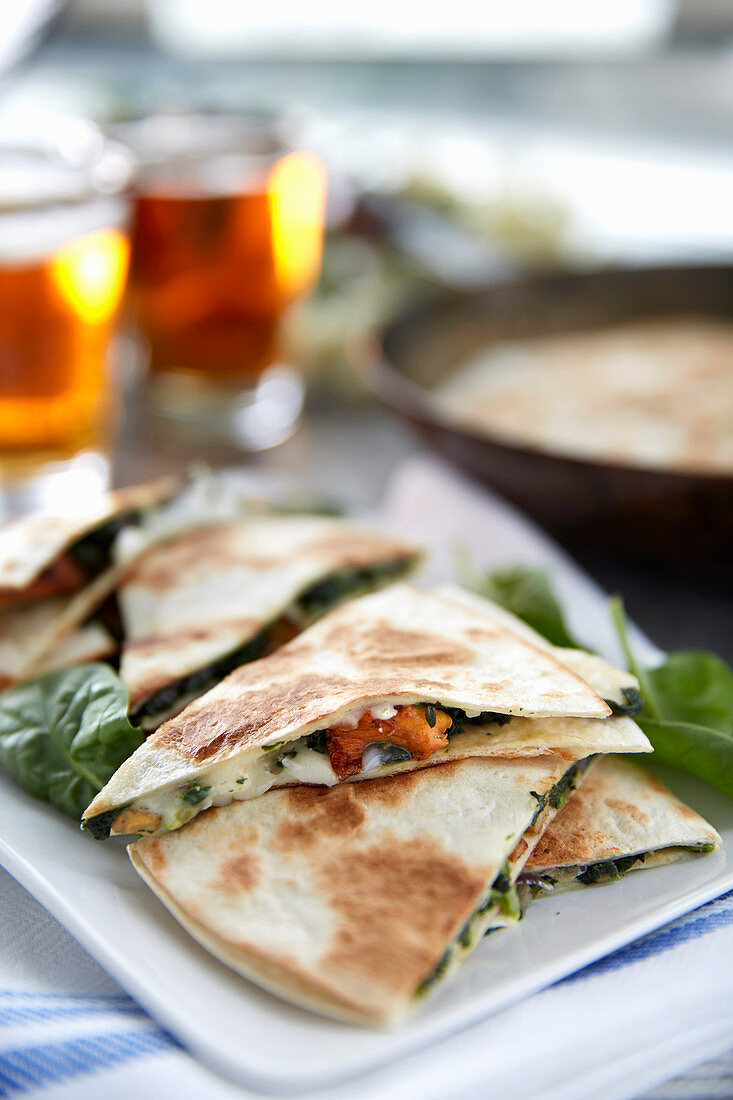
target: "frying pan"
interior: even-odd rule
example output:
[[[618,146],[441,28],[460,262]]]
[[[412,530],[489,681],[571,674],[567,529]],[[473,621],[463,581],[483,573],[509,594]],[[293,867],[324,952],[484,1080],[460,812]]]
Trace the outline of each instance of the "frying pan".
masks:
[[[491,434],[460,426],[443,413],[428,393],[458,366],[491,344],[640,320],[688,317],[733,320],[733,265],[605,270],[514,279],[474,291],[448,292],[410,307],[396,318],[376,342],[360,346],[355,357],[356,367],[378,397],[420,432],[430,447],[523,508],[572,548],[590,546],[682,573],[728,575],[733,541],[733,477],[729,474],[691,473],[579,458],[512,443]]]

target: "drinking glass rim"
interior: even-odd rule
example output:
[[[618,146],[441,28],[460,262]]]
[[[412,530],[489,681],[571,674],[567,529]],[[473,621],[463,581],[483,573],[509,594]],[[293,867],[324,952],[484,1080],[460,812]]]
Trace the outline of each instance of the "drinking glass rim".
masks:
[[[21,188],[4,196],[0,189],[0,217],[60,207],[79,206],[104,200],[124,197],[129,188],[134,174],[134,160],[125,146],[102,135],[100,130],[97,140],[86,153],[66,154],[62,146],[52,141],[32,138],[25,141],[0,138],[0,170],[5,160],[6,167],[15,161],[32,170],[43,165],[51,170],[45,187],[24,195]]]
[[[238,156],[268,164],[295,148],[285,133],[285,117],[276,111],[249,109],[241,111],[209,109],[149,111],[116,120],[107,125],[106,132],[111,138],[127,147],[135,162],[137,176],[148,170],[171,165],[194,165],[226,157]]]

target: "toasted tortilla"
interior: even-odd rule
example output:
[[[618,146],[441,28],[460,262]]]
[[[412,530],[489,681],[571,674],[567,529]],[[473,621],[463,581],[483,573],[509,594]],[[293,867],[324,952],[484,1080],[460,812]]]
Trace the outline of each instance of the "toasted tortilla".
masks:
[[[419,771],[336,788],[304,787],[273,791],[255,800],[206,811],[186,828],[160,838],[143,838],[127,849],[137,871],[186,930],[220,960],[264,988],[297,1005],[340,1020],[369,1025],[394,1025],[420,1005],[478,941],[496,916],[498,903],[491,889],[526,833],[538,839],[537,795],[546,793],[564,776],[568,762],[545,758],[513,761],[469,759]]]
[[[111,593],[121,573],[121,567],[113,563],[104,568],[104,558],[100,570],[77,567],[72,590],[63,594],[43,596],[45,584],[33,586],[49,567],[60,561],[66,551],[116,518],[137,513],[169,498],[175,490],[177,482],[167,478],[110,493],[86,512],[72,516],[37,512],[0,527],[0,683],[8,684],[37,675],[51,667],[58,667],[53,656],[82,626]],[[83,645],[89,644],[91,636],[86,634]],[[98,636],[93,648],[99,651]]]
[[[576,791],[545,832],[525,866],[538,895],[614,880],[625,873],[692,858],[701,853],[714,850],[722,841],[717,831],[697,813],[674,796],[661,781],[627,760],[608,755],[596,765],[580,789]]]
[[[111,519],[122,514],[147,508],[171,496],[177,487],[177,480],[170,478],[161,478],[154,481],[114,491],[103,496],[87,509],[73,514],[55,514],[49,511],[36,512],[18,518],[0,527],[0,591],[23,591],[75,543],[104,525]]]
[[[616,668],[599,655],[580,649],[555,646],[521,619],[493,601],[456,585],[442,585],[437,591],[446,596],[482,611],[537,646],[553,654],[556,659],[570,668],[602,695],[603,699],[623,706],[628,704],[628,689],[639,690],[639,680],[628,670]]]
[[[103,660],[113,655],[118,647],[116,640],[103,624],[97,621],[90,621],[63,639],[35,671],[36,675],[77,665]]]
[[[132,713],[145,717],[148,711],[158,716],[154,724],[180,709],[226,674],[213,675],[207,684],[205,670],[223,658],[251,646],[236,663],[259,656],[274,645],[264,633],[290,612],[292,635],[313,616],[297,604],[298,599],[332,577],[349,573],[357,594],[395,578],[417,562],[416,546],[336,518],[320,516],[279,515],[250,517],[188,529],[153,546],[132,564],[117,593],[125,632],[120,674],[130,691]],[[204,670],[204,675],[193,691],[182,681]],[[178,685],[181,698],[171,707],[169,689]]]
[[[54,609],[41,605],[28,609],[15,638],[5,639],[0,634],[0,691],[25,679],[77,665],[108,658],[115,653],[118,647],[116,641],[101,622],[91,621],[65,635],[43,655],[36,655],[32,644],[35,640],[34,629],[49,627],[49,614]]]
[[[53,656],[90,617],[114,589],[119,573],[115,566],[98,575],[90,584],[73,594],[0,611],[0,681],[15,682],[37,675],[48,668]]]
[[[493,712],[485,722],[473,723],[426,759],[387,762],[353,777],[357,779],[408,771],[467,756],[558,756],[571,760],[596,752],[652,750],[647,739],[630,718],[606,718],[610,711],[597,692],[545,650],[537,648],[480,611],[445,596],[397,584],[384,591],[341,606],[271,656],[242,667],[146,740],[117,772],[89,806],[82,821],[96,833],[157,832],[178,828],[207,807],[256,797],[274,785],[338,783],[328,756],[303,743],[310,733],[346,723],[371,709],[429,703],[473,713]]]

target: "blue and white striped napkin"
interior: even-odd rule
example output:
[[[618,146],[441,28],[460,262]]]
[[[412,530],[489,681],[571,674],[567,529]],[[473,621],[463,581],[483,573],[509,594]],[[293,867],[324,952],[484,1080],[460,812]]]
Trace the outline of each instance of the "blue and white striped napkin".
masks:
[[[512,1096],[514,1100],[588,1100],[619,1100],[634,1097],[696,1064],[726,1052],[733,1038],[733,891],[512,1008],[429,1049],[352,1084],[318,1095],[329,1100],[475,1100],[476,1096]],[[256,1098],[262,1094],[229,1085],[198,1064],[109,978],[45,910],[0,869],[0,1096],[43,1096],[45,1100],[73,1100],[83,1094],[113,1099],[131,1096],[161,1100]]]

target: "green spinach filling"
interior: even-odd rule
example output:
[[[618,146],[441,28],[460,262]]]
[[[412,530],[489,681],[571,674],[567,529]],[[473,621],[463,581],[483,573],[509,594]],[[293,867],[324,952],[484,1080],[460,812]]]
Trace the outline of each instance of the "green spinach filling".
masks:
[[[193,782],[182,791],[179,795],[180,800],[187,804],[192,805],[196,805],[203,801],[211,790],[211,786],[203,785],[197,782]]]
[[[576,876],[576,880],[586,885],[594,885],[603,881],[619,879],[637,863],[644,863],[648,856],[655,854],[653,851],[598,862],[588,866],[584,872]],[[691,845],[681,846],[683,850],[696,854],[707,854],[714,850],[715,846],[712,842],[699,845]]]
[[[104,840],[109,838],[114,820],[121,811],[129,807],[132,803],[128,802],[84,820],[81,827],[86,831],[90,833],[95,840]]]
[[[142,514],[141,510],[135,509],[110,518],[99,528],[94,530],[72,545],[68,552],[90,577],[95,577],[110,565],[112,545],[122,529],[131,524],[139,522]]]
[[[576,876],[576,880],[586,885],[593,885],[607,879],[618,880],[632,867],[639,862],[643,863],[646,859],[646,852],[641,854],[607,860],[592,864],[582,873]]]
[[[644,703],[641,693],[634,687],[620,689],[626,703],[619,703],[612,700],[604,700],[611,710],[613,716],[622,716],[633,717],[639,713],[643,707]]]
[[[145,718],[164,713],[174,707],[178,701],[192,695],[203,694],[241,665],[258,659],[270,651],[272,634],[277,623],[267,626],[241,646],[205,666],[174,681],[150,695],[132,714],[131,720],[138,724]],[[412,563],[411,559],[400,559],[395,561],[357,569],[339,571],[308,589],[297,600],[295,611],[296,618],[303,616],[310,618],[318,617],[347,597],[357,595],[357,589],[371,589],[392,578],[408,571]],[[346,578],[351,578],[351,588]]]
[[[705,843],[698,845],[685,846],[685,849],[691,853],[696,854],[708,854],[715,850],[716,845],[711,842],[709,843]]]
[[[452,944],[445,951],[436,965],[434,969],[417,987],[414,994],[415,998],[423,998],[428,992],[447,971],[455,948]]]
[[[586,866],[584,870],[574,876],[573,880],[589,886],[620,879],[632,868],[639,863],[645,863],[647,858],[656,854],[656,850],[599,861]],[[694,854],[707,854],[715,849],[715,845],[711,843],[706,843],[701,845],[679,846],[684,850]],[[548,875],[540,875],[539,879],[550,888],[558,884],[558,879]],[[537,897],[545,893],[540,884],[529,882],[532,897]]]
[[[316,752],[325,755],[329,754],[326,740],[326,730],[318,730],[311,733],[306,736],[306,746]]]
[[[417,987],[414,994],[415,998],[423,998],[444,975],[457,952],[468,950],[473,944],[476,925],[479,918],[491,909],[498,906],[502,913],[512,920],[519,920],[521,913],[519,898],[516,889],[511,882],[511,867],[506,859],[490,889],[466,922],[453,941],[446,949],[433,970]]]
[[[264,629],[243,645],[204,667],[176,680],[155,692],[136,708],[131,715],[131,721],[139,725],[144,718],[166,712],[176,705],[179,700],[190,695],[201,694],[208,690],[242,664],[256,660],[266,652],[270,627]]]
[[[489,724],[501,727],[509,723],[512,719],[512,714],[485,711],[475,716],[469,716],[457,708],[445,707],[438,704],[440,710],[449,715],[452,720],[451,726],[446,730],[446,734],[449,739],[464,731],[466,727]]]
[[[393,561],[370,566],[355,567],[339,570],[312,585],[303,592],[298,599],[298,612],[308,617],[318,617],[337,604],[348,598],[370,591],[374,588],[406,573],[413,563],[411,559],[398,559]]]
[[[591,756],[571,766],[555,784],[545,794],[541,795],[534,791],[529,792],[538,804],[530,824],[535,825],[542,811],[549,805],[552,809],[558,810],[564,807],[577,786],[578,777],[585,771],[594,758]]]

